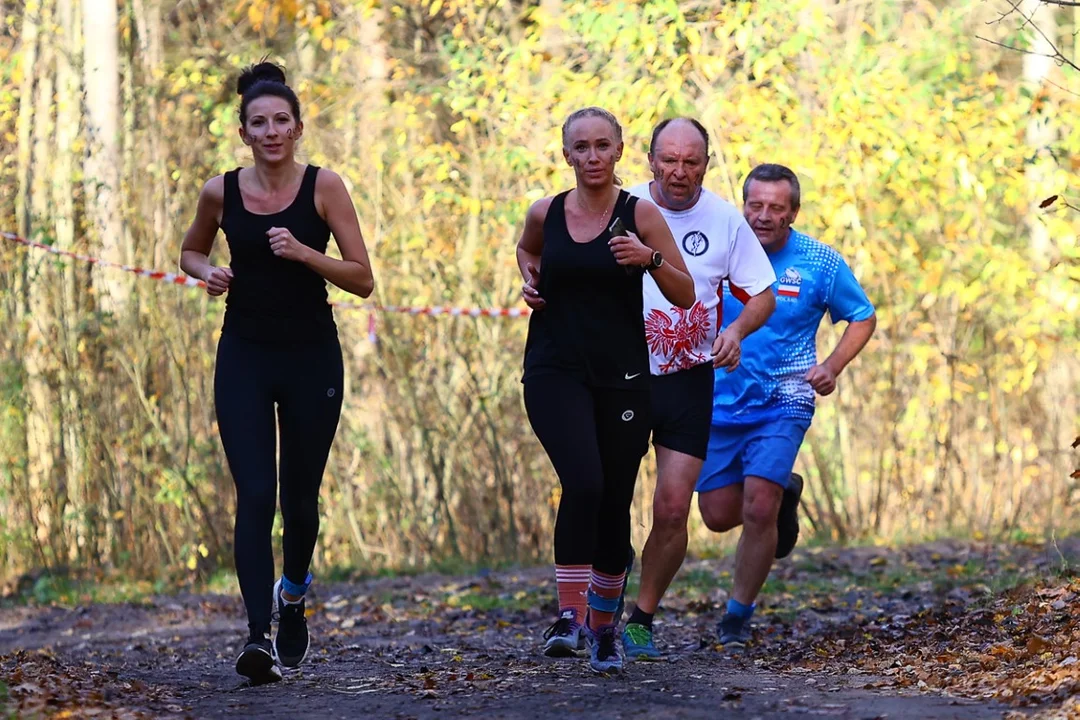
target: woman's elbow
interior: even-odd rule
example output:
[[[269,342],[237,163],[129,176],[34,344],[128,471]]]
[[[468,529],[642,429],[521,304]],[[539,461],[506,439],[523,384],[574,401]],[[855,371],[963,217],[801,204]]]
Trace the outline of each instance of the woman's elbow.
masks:
[[[676,293],[676,297],[672,298],[672,302],[679,307],[683,309],[690,309],[696,303],[696,295],[693,281],[687,276],[680,280]]]
[[[361,279],[354,291],[357,296],[365,299],[371,296],[374,290],[374,279],[372,274],[368,273],[365,277]]]
[[[179,260],[179,267],[182,272],[189,275],[192,275],[194,271],[194,266],[192,262],[191,251],[186,249],[182,249]]]

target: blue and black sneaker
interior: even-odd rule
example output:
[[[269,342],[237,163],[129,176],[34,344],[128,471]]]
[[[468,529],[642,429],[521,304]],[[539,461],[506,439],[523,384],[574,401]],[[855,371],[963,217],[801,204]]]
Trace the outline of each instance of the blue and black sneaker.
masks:
[[[284,666],[291,668],[299,666],[306,657],[310,644],[310,638],[307,626],[305,603],[303,597],[298,603],[289,603],[281,596],[283,580],[279,579],[274,585],[273,608],[273,619],[278,622],[278,631],[274,638],[273,647],[276,659]]]
[[[728,611],[723,617],[717,627],[719,643],[725,649],[743,649],[750,642],[751,636],[749,619],[745,619]]]

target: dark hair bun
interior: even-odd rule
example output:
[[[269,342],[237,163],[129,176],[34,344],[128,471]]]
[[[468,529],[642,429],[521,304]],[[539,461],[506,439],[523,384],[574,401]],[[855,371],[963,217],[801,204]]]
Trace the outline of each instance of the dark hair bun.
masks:
[[[286,76],[283,68],[271,62],[264,61],[248,67],[243,70],[237,82],[237,93],[242,96],[257,83],[263,81],[275,82],[286,85]]]

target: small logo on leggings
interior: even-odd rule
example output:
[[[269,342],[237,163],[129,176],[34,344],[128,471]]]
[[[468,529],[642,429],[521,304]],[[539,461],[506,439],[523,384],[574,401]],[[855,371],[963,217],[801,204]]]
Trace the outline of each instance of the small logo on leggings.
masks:
[[[632,420],[635,415],[633,410],[627,410],[623,412],[621,417],[623,421],[628,422]]]
[[[336,392],[334,388],[329,388],[327,391],[327,396],[328,398],[332,398],[335,396]]]

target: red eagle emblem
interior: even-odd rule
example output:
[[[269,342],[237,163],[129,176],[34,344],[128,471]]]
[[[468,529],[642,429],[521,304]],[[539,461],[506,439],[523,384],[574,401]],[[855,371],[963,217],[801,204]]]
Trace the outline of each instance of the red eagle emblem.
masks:
[[[671,315],[655,308],[651,311],[645,321],[646,338],[651,352],[656,356],[668,360],[659,364],[659,370],[663,373],[690,368],[707,361],[707,357],[696,352],[698,346],[708,339],[711,328],[709,312],[699,300],[688,310],[672,306],[671,313],[677,317],[673,320]]]

